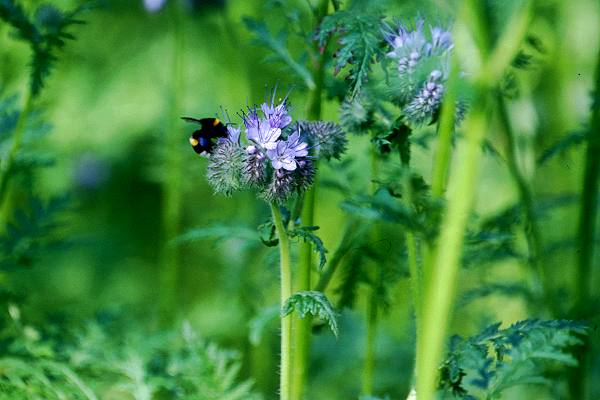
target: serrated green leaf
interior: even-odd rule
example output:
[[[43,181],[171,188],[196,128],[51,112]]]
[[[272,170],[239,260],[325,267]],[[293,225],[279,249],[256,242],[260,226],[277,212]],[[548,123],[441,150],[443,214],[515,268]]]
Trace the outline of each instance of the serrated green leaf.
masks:
[[[332,305],[327,298],[322,292],[312,291],[302,291],[294,294],[285,301],[280,314],[284,317],[290,314],[294,311],[298,312],[301,318],[303,318],[308,314],[327,322],[333,334],[337,337],[339,332],[337,321],[337,314]]]
[[[299,227],[289,232],[289,237],[296,237],[301,239],[305,242],[311,243],[315,252],[319,253],[319,269],[322,269],[326,262],[326,256],[327,250],[324,245],[321,239],[316,234],[312,233],[320,228],[317,226],[309,226],[307,227]]]
[[[552,158],[558,155],[564,154],[569,150],[576,146],[582,144],[586,140],[587,136],[586,131],[576,131],[570,133],[563,137],[554,144],[542,152],[540,156],[537,161],[537,165],[543,165]]]

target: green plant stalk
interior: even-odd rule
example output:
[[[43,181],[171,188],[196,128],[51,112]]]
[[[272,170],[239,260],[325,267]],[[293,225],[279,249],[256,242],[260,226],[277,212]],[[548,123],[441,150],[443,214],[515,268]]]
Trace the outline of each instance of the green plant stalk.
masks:
[[[596,233],[595,229],[597,218],[597,196],[599,189],[600,169],[600,54],[599,52],[596,70],[593,106],[586,152],[583,179],[583,186],[579,218],[577,264],[575,286],[576,299],[574,315],[578,318],[584,319],[589,318],[591,300],[593,296],[591,283],[593,282],[593,264],[594,246]],[[588,393],[587,387],[590,363],[594,358],[589,338],[585,338],[583,346],[580,346],[576,354],[580,365],[573,371],[570,384],[572,399],[587,399]]]
[[[310,352],[310,341],[312,318],[305,316],[305,318],[296,318],[295,323],[296,328],[295,335],[294,365],[291,392],[291,400],[302,400],[307,377]],[[322,110],[322,95],[325,73],[324,69],[326,53],[324,50],[318,58],[313,78],[315,85],[309,90],[309,99],[307,107],[307,116],[309,120],[320,120]],[[298,272],[296,289],[300,291],[311,290],[311,279],[313,255],[311,244],[303,241],[300,245]],[[303,226],[314,226],[314,211],[318,188],[318,171],[314,181],[302,200],[301,221]],[[315,27],[318,26],[327,13],[328,5],[328,0],[321,0],[318,6],[314,9]]]
[[[407,255],[411,285],[411,290],[415,320],[415,339],[416,343],[415,348],[418,349],[418,344],[421,334],[422,300],[421,296],[423,285],[422,273],[418,261],[418,252],[415,234],[411,231],[407,229],[406,236]],[[405,170],[404,173],[404,180],[403,185],[405,189],[407,206],[412,209],[413,205],[413,197],[410,167],[409,161],[403,162]],[[416,359],[417,353],[415,350],[415,371],[417,362]]]
[[[168,243],[179,233],[181,217],[181,193],[182,171],[182,159],[179,152],[181,141],[178,125],[181,108],[181,99],[184,89],[183,69],[184,63],[184,36],[181,11],[178,4],[172,4],[173,25],[172,81],[171,106],[169,114],[169,122],[166,134],[166,166],[163,180],[162,235],[163,244],[160,261],[161,269],[161,293],[160,316],[162,324],[170,324],[175,316],[174,312],[177,299],[177,285],[179,277],[179,251],[177,246],[172,246]]]
[[[370,396],[373,392],[373,387],[375,364],[375,341],[377,332],[378,312],[378,306],[377,289],[373,287],[370,290],[370,294],[367,300],[367,322],[366,326],[367,330],[366,335],[365,356],[362,374],[362,386],[361,393],[365,396]]]
[[[24,137],[28,118],[33,106],[33,97],[30,91],[28,91],[23,108],[19,115],[14,131],[12,144],[5,162],[2,164],[0,174],[0,207],[2,207],[2,219],[3,223],[6,223],[7,215],[4,205],[10,186],[11,175],[13,167]]]
[[[272,202],[271,207],[273,220],[276,230],[279,242],[280,262],[280,280],[281,284],[280,293],[280,302],[282,308],[286,300],[292,296],[292,281],[291,270],[290,247],[289,239],[286,231],[278,205]],[[292,316],[281,316],[281,333],[280,366],[280,400],[290,400],[292,357]]]
[[[456,90],[457,68],[451,66],[450,75],[447,82],[447,89],[445,93],[438,126],[438,137],[435,157],[432,170],[431,191],[433,196],[438,197],[442,197],[445,191],[447,179],[449,174],[450,164],[450,160],[452,152],[452,139],[454,131],[456,106],[457,97]],[[456,65],[455,61],[452,65]]]
[[[529,260],[533,265],[536,275],[533,280],[533,291],[539,295],[535,297],[543,298],[543,303],[552,310],[555,308],[552,305],[553,299],[548,294],[548,285],[545,271],[542,264],[540,257],[542,253],[542,240],[540,230],[535,215],[535,207],[532,193],[526,180],[520,170],[518,165],[514,135],[504,99],[498,91],[496,95],[497,108],[502,134],[504,135],[506,159],[509,171],[517,187],[521,204],[523,208],[523,215],[525,219],[525,230],[527,243],[529,254]]]
[[[366,307],[366,331],[364,361],[362,375],[362,388],[361,392],[363,396],[368,396],[372,395],[375,364],[375,342],[377,330],[378,310],[378,303],[377,288],[373,285],[370,289]],[[377,189],[377,179],[379,175],[379,161],[377,152],[374,146],[370,146],[371,187],[371,192],[374,193]],[[378,285],[382,275],[378,273],[375,277],[370,277],[374,285]],[[379,234],[377,229],[373,233],[377,241]],[[375,269],[379,266],[374,265]]]
[[[433,266],[424,291],[421,339],[417,342],[417,393],[420,400],[433,400],[436,392],[438,367],[441,360],[452,308],[464,235],[474,196],[482,143],[488,120],[488,105],[489,101],[486,88],[480,86],[474,103],[475,107],[465,124],[466,138],[466,150],[460,166],[456,169],[455,180],[456,187],[448,201],[447,212],[444,216]]]
[[[326,290],[334,274],[345,255],[349,252],[352,247],[366,232],[370,228],[370,224],[364,223],[356,219],[350,219],[347,223],[344,233],[340,242],[320,277],[314,290],[322,292]]]

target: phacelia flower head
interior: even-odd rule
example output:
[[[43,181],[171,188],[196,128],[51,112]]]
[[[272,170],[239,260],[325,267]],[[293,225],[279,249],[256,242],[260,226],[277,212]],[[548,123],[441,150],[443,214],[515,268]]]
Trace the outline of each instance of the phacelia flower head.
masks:
[[[272,97],[261,105],[250,107],[239,115],[244,123],[239,127],[227,123],[227,137],[220,138],[209,158],[208,179],[216,192],[228,195],[239,189],[251,188],[257,191],[260,197],[270,202],[284,202],[295,193],[301,193],[309,188],[314,179],[315,167],[313,160],[316,156],[338,157],[344,149],[346,142],[340,127],[332,123],[312,122],[302,128],[299,124],[292,124],[287,97],[275,103],[275,92]]]

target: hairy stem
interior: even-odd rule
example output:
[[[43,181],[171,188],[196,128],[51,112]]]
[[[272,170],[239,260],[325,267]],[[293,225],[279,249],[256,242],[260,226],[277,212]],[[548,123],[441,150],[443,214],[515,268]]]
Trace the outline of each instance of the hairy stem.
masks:
[[[276,230],[279,242],[280,262],[280,280],[281,284],[280,293],[280,302],[282,307],[287,299],[291,297],[292,293],[292,285],[290,247],[289,239],[282,218],[281,213],[277,204],[272,203],[271,208],[273,220]],[[292,349],[292,317],[289,315],[281,318],[280,381],[280,400],[289,400],[291,387]]]

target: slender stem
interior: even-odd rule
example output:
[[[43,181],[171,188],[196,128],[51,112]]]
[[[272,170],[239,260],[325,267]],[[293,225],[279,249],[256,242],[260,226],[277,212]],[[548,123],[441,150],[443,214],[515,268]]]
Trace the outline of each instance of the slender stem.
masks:
[[[27,121],[33,105],[33,97],[29,91],[22,110],[19,115],[15,128],[11,147],[7,157],[0,169],[0,206],[4,210],[3,206],[9,190],[9,185],[15,161],[21,146],[25,134]],[[5,222],[7,218],[3,210],[3,216],[2,220]]]
[[[423,280],[422,271],[418,262],[418,250],[415,235],[412,231],[406,230],[405,238],[406,238],[407,255],[411,284],[411,290],[415,319],[415,374],[416,374],[418,359],[418,354],[416,350],[421,336],[421,327],[422,301],[421,294],[423,286]],[[411,178],[410,163],[410,159],[405,159],[399,154],[404,169],[403,174],[403,192],[407,206],[412,210],[413,208],[413,190]]]
[[[352,247],[365,233],[369,229],[370,225],[356,219],[350,219],[347,223],[344,233],[340,242],[320,277],[314,290],[324,292],[328,286],[334,274],[345,255],[349,252]]]
[[[365,348],[362,381],[362,394],[368,396],[372,394],[375,363],[375,342],[377,330],[378,308],[378,288],[381,278],[381,274],[377,270],[380,266],[376,264],[373,266],[375,270],[375,277],[371,276],[371,286],[367,300],[366,309],[366,331]],[[370,146],[371,177],[371,192],[374,193],[377,189],[377,179],[379,175],[379,161],[378,154],[374,146]],[[378,240],[379,233],[378,229],[374,229],[373,236],[373,240]]]
[[[578,245],[578,262],[576,282],[577,288],[577,308],[582,311],[586,306],[590,297],[592,281],[591,277],[593,262],[594,241],[596,224],[597,208],[597,196],[599,188],[600,161],[600,55],[599,57],[596,73],[596,80],[594,92],[594,101],[586,152],[585,167],[583,178],[583,187],[579,220]]]
[[[289,239],[282,219],[281,213],[277,204],[271,203],[271,209],[274,223],[279,241],[280,261],[280,279],[281,283],[280,294],[280,302],[282,307],[285,302],[292,294],[292,281],[291,270],[290,247]],[[286,400],[290,399],[291,382],[291,370],[292,364],[291,360],[292,350],[292,317],[289,315],[281,318],[281,332],[280,377],[280,400]]]
[[[365,358],[363,367],[362,384],[362,394],[365,396],[370,396],[373,392],[373,386],[375,363],[375,342],[377,330],[378,310],[377,288],[372,286],[367,303],[367,322],[366,326],[367,330],[366,334],[365,353]]]
[[[177,247],[167,244],[179,233],[181,217],[181,197],[182,159],[178,150],[181,144],[181,137],[178,124],[184,87],[183,69],[184,63],[184,42],[183,19],[181,14],[180,5],[172,4],[173,21],[172,28],[172,37],[173,45],[171,77],[172,86],[171,101],[171,107],[169,113],[169,125],[166,135],[166,171],[162,189],[163,205],[162,209],[163,245],[161,252],[161,320],[162,324],[168,324],[173,320],[176,300],[177,286],[179,276],[179,252]]]
[[[296,328],[293,379],[291,389],[291,400],[302,400],[305,384],[307,379],[312,319],[307,316],[303,318],[295,318],[295,324]],[[325,73],[325,61],[326,53],[324,50],[318,58],[314,67],[313,79],[315,84],[314,88],[310,88],[307,110],[308,120],[317,120],[321,119],[322,103],[322,95]],[[311,243],[301,242],[300,247],[297,283],[297,290],[311,290],[312,254]],[[302,201],[301,220],[303,226],[314,226],[314,211],[318,188],[318,174],[316,174],[314,183],[305,195]],[[315,22],[315,28],[319,26],[322,20],[327,14],[328,0],[321,0],[317,7],[313,9]],[[318,50],[315,44],[315,50]]]
[[[549,296],[546,275],[540,258],[542,254],[542,240],[540,230],[535,215],[535,209],[533,197],[529,186],[518,165],[514,135],[504,99],[499,91],[496,95],[498,115],[505,141],[505,150],[508,169],[517,187],[520,199],[523,209],[523,213],[525,220],[525,230],[527,243],[529,254],[529,262],[533,264],[534,270],[537,275],[534,280],[533,291],[539,295],[535,297],[543,297],[543,303],[552,310],[552,296]]]
[[[438,134],[436,152],[432,172],[431,191],[434,197],[440,197],[444,194],[450,166],[450,158],[452,150],[452,139],[454,131],[456,107],[456,92],[457,68],[451,66],[450,75],[447,84],[447,89],[445,93],[438,126]]]
[[[590,306],[592,302],[593,262],[596,223],[598,211],[597,206],[597,195],[599,190],[600,168],[600,111],[600,54],[599,52],[596,74],[592,113],[586,153],[582,195],[579,219],[578,245],[575,294],[576,292],[575,313],[576,318],[589,318]],[[579,365],[577,369],[573,371],[570,384],[572,399],[586,399],[588,395],[588,377],[591,360],[595,360],[589,337],[585,339],[584,345],[579,347],[577,354]]]

